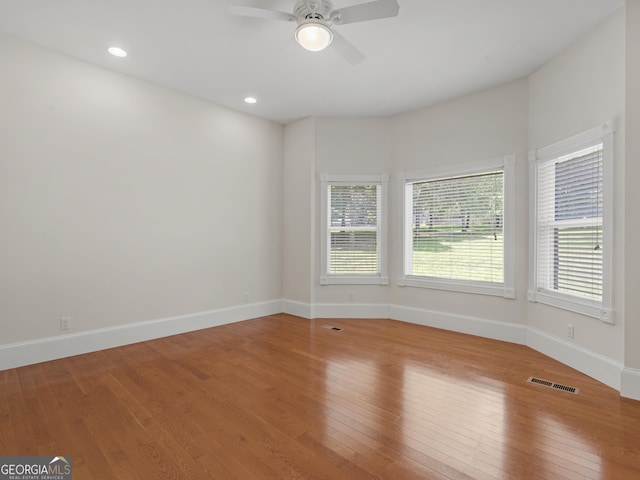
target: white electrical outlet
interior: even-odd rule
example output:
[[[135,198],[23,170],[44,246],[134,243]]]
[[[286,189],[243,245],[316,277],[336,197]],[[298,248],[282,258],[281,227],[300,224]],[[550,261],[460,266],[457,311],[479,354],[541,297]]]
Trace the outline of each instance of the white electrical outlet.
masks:
[[[243,300],[244,302],[248,302],[249,298],[249,294],[248,292],[244,292],[243,295]]]
[[[60,330],[69,330],[71,327],[71,317],[61,317],[60,320]]]
[[[355,298],[355,296],[354,292],[348,292],[347,295],[347,299],[349,302],[353,302]]]
[[[574,325],[572,324],[568,324],[567,327],[567,334],[568,338],[573,339],[574,337]]]

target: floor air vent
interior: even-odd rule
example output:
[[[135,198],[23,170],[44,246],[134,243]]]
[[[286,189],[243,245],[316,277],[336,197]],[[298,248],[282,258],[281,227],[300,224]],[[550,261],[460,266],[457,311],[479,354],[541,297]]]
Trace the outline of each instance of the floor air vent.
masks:
[[[335,331],[342,331],[343,329],[339,327],[328,325],[323,325],[322,328]]]
[[[531,383],[537,384],[551,388],[568,392],[574,394],[578,394],[580,389],[573,387],[564,385],[541,379],[534,377],[530,377],[527,381]]]

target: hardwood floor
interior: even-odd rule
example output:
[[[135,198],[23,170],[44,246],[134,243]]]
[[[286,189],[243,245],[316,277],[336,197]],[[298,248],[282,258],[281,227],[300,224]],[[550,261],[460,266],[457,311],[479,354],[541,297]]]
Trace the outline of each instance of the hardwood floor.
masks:
[[[620,398],[617,392],[526,347],[388,320],[306,320],[282,314],[51,362],[0,372],[0,455],[67,455],[73,457],[74,479],[303,479],[348,480],[383,479],[595,479],[618,480],[640,478],[640,403]],[[530,375],[579,388],[578,395],[526,382]],[[345,328],[340,332],[321,328],[325,323]]]

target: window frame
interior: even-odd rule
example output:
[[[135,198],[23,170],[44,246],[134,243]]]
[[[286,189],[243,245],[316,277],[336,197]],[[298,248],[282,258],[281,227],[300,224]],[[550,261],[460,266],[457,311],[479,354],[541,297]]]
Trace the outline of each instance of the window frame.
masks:
[[[321,261],[321,268],[320,285],[388,285],[387,266],[387,209],[388,175],[342,175],[320,174],[321,205],[321,237],[320,241]],[[328,199],[328,188],[332,185],[378,185],[380,189],[378,212],[377,230],[378,272],[374,274],[333,274],[329,272],[330,224]]]
[[[615,324],[612,307],[613,251],[613,218],[614,132],[613,121],[607,121],[596,127],[564,139],[550,145],[530,151],[529,155],[530,171],[530,255],[528,300],[533,303],[540,303],[598,319],[606,323]],[[541,284],[538,271],[539,262],[538,235],[539,194],[538,175],[540,166],[600,143],[603,143],[603,200],[602,223],[603,253],[602,301],[596,300],[546,289]]]
[[[462,165],[454,168],[438,168],[427,171],[409,172],[402,172],[398,174],[399,188],[401,192],[402,246],[402,274],[398,279],[397,284],[401,287],[416,287],[502,297],[512,299],[516,297],[514,268],[515,260],[515,241],[514,234],[515,212],[515,155],[507,155],[502,157],[488,161]],[[407,274],[405,257],[409,254],[407,240],[408,228],[406,224],[407,212],[406,184],[411,183],[489,173],[498,170],[503,171],[503,267],[503,283],[468,280],[456,280],[434,277],[426,277]]]

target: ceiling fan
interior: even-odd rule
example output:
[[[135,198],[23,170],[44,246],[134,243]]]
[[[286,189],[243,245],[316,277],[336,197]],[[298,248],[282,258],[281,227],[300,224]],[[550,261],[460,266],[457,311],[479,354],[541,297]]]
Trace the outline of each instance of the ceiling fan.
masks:
[[[254,17],[272,20],[295,22],[299,25],[295,32],[295,39],[304,48],[310,51],[318,51],[322,50],[330,45],[351,64],[358,64],[364,59],[364,55],[332,27],[339,25],[373,20],[391,17],[398,15],[399,7],[397,0],[377,0],[342,8],[334,8],[332,0],[296,0],[292,13],[283,12],[275,8],[277,2],[273,0],[242,0],[229,6],[229,12],[235,15]]]

